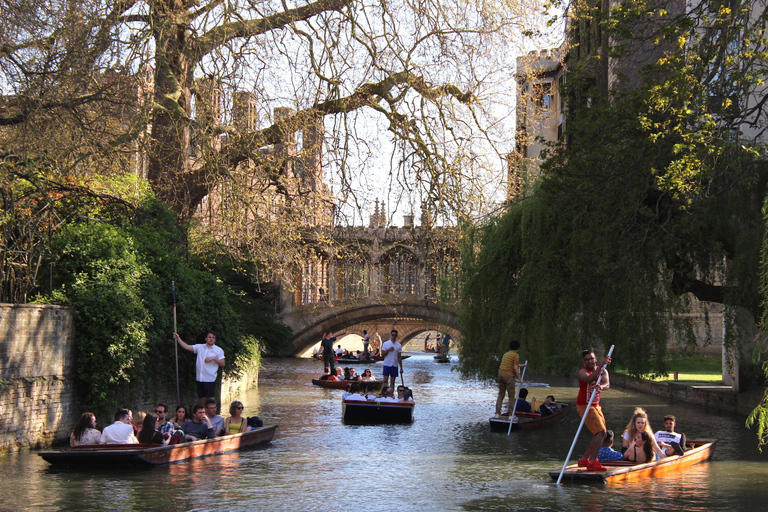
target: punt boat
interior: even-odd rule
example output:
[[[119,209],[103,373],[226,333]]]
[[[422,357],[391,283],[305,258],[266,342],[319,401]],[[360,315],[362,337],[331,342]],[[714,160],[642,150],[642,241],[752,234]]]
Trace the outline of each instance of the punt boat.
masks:
[[[53,465],[87,467],[108,465],[112,467],[119,467],[125,465],[164,465],[243,449],[269,443],[273,438],[277,425],[262,427],[252,431],[202,440],[171,445],[145,444],[128,444],[84,445],[53,451],[44,451],[37,454]]]
[[[414,401],[400,402],[385,402],[379,403],[372,401],[362,401],[342,400],[342,410],[343,422],[346,424],[404,424],[413,422],[413,413],[415,405]]]
[[[711,458],[718,440],[714,439],[705,439],[703,440],[688,441],[686,446],[687,450],[683,455],[675,455],[650,462],[637,464],[629,461],[601,462],[609,470],[600,472],[596,471],[589,471],[585,468],[572,465],[566,467],[562,481],[572,483],[599,482],[607,483],[612,482],[630,481],[638,479],[651,478],[681,472],[693,465],[706,461]],[[555,482],[561,471],[553,471],[548,473]]]
[[[372,356],[371,356],[373,360],[378,361],[383,361],[385,356],[379,355],[374,355]],[[403,360],[410,358],[412,356],[403,354],[401,357],[402,361]]]
[[[364,389],[367,385],[371,384],[374,390],[378,390],[382,388],[383,381],[349,381],[345,380],[339,381],[333,381],[317,379],[312,379],[312,384],[321,387],[331,389],[346,389],[347,385],[357,382]]]
[[[347,358],[339,358],[335,361],[341,365],[346,364],[374,364],[380,361],[371,358],[367,359]]]
[[[567,417],[571,409],[568,403],[559,403],[561,410],[555,412],[551,415],[542,417],[540,413],[534,412],[514,412],[518,419],[512,426],[512,431],[525,430],[532,430],[558,423]],[[507,417],[497,418],[493,417],[489,419],[491,430],[495,432],[509,432],[509,419],[507,414]]]

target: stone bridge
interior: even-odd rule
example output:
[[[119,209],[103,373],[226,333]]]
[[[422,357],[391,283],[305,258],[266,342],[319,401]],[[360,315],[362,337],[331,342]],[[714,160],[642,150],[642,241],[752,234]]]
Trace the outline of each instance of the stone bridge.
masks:
[[[412,297],[399,297],[385,297],[388,301],[373,300],[334,304],[319,303],[294,309],[290,314],[283,316],[283,321],[293,329],[294,337],[286,355],[298,355],[319,342],[324,332],[331,331],[335,333],[344,331],[348,334],[362,335],[365,328],[371,335],[379,329],[382,339],[386,341],[390,329],[397,328],[400,334],[401,342],[405,344],[418,334],[427,331],[449,332],[453,340],[459,339],[456,310],[452,307],[446,307]]]
[[[413,215],[405,216],[405,225],[401,227],[385,227],[386,217],[377,202],[376,211],[371,217],[369,227],[336,227],[314,228],[305,232],[305,248],[301,263],[281,278],[279,313],[281,320],[293,329],[294,336],[288,353],[295,356],[318,342],[326,331],[362,334],[363,329],[373,332],[385,326],[382,338],[387,340],[389,328],[399,325],[404,328],[400,338],[404,343],[420,332],[432,330],[448,331],[454,340],[460,339],[457,327],[457,312],[459,251],[455,231],[450,228],[433,226],[428,212],[422,212],[421,226],[413,226]]]

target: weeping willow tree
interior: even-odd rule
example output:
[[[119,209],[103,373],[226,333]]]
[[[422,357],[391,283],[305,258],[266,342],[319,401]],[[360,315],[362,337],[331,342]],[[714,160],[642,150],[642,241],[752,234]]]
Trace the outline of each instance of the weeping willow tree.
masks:
[[[766,53],[766,14],[762,2],[702,2],[687,11],[673,2],[639,2],[617,4],[611,11],[574,6],[572,29],[590,27],[599,51],[575,57],[589,38],[572,33],[567,79],[560,92],[568,99],[566,134],[550,147],[541,169],[541,175],[529,193],[513,197],[508,212],[467,233],[463,250],[462,329],[465,337],[461,357],[463,373],[491,377],[497,373],[497,359],[513,337],[521,340],[526,356],[539,371],[571,372],[578,361],[578,349],[616,345],[614,359],[633,375],[664,374],[669,334],[684,345],[694,343],[693,329],[683,315],[693,302],[725,304],[727,312],[746,311],[753,322],[762,314],[757,286],[759,255],[764,228],[761,211],[768,175],[764,150]],[[653,50],[642,71],[623,77],[604,68],[612,62],[618,70],[635,42]],[[728,313],[728,343],[741,343],[736,315]]]

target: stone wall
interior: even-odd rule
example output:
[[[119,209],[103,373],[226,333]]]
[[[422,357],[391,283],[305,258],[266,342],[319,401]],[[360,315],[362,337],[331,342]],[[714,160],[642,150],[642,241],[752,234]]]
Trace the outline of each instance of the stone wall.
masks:
[[[0,395],[0,453],[28,448],[37,448],[67,439],[78,417],[74,386],[75,375],[74,328],[72,311],[65,307],[49,305],[22,305],[0,304]]]

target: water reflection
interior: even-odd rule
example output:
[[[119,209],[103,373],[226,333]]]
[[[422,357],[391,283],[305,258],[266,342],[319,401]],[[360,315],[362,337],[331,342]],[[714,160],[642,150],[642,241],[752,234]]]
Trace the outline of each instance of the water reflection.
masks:
[[[676,414],[681,431],[691,437],[720,437],[713,462],[661,480],[647,480],[624,484],[555,486],[546,472],[560,467],[579,422],[574,412],[564,424],[537,431],[500,434],[489,431],[488,418],[493,412],[496,387],[462,379],[448,364],[435,363],[430,355],[415,354],[405,362],[405,383],[413,388],[417,402],[414,424],[393,426],[344,426],[341,420],[340,391],[315,388],[309,382],[322,368],[313,360],[267,359],[258,388],[242,396],[246,415],[260,415],[266,424],[277,422],[280,426],[271,446],[151,469],[122,471],[59,471],[31,453],[0,457],[0,468],[5,476],[4,489],[24,490],[4,498],[2,509],[65,510],[89,508],[99,510],[202,510],[249,509],[302,511],[350,509],[370,511],[413,510],[639,510],[763,510],[768,499],[768,456],[757,453],[755,435],[743,427],[744,420],[613,388],[604,394],[604,407],[609,427],[620,432],[637,404],[648,409],[653,427],[659,429],[664,414]],[[549,393],[564,401],[574,401],[577,390],[568,380],[548,380],[552,388],[531,388],[531,394],[541,398]],[[583,451],[589,439],[583,434],[576,451]],[[381,365],[371,365],[374,375],[380,375]]]

